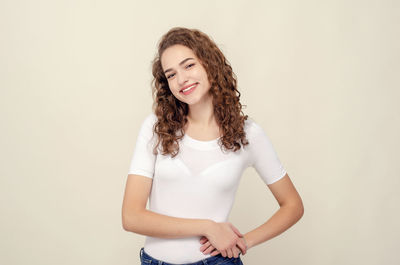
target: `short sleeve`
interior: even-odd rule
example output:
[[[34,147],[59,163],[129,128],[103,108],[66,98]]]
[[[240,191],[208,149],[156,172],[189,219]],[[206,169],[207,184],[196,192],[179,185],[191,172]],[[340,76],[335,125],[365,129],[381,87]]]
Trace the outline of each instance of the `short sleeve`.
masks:
[[[273,146],[269,138],[263,129],[255,122],[251,120],[248,136],[249,146],[249,166],[252,166],[257,172],[263,181],[268,185],[274,183],[286,175],[286,171],[281,163]]]
[[[137,138],[136,143],[130,165],[129,169],[128,174],[132,174],[141,175],[149,178],[153,178],[156,158],[156,155],[153,154],[153,148],[155,144],[156,133],[153,137],[153,127],[157,119],[156,115],[152,113],[146,117],[142,123]]]

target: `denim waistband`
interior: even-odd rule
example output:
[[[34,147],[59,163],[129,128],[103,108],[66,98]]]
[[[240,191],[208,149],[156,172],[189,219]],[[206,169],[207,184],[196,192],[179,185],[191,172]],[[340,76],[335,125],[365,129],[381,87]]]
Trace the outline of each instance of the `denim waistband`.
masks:
[[[156,259],[144,251],[144,247],[143,246],[140,250],[140,260],[142,260],[142,256],[143,257],[148,260],[152,260],[151,264],[162,265],[205,265],[214,264],[216,260],[221,259],[226,259],[220,254],[219,254],[215,256],[211,256],[205,259],[203,259],[199,261],[191,263],[180,264],[172,263],[167,263],[167,262]],[[236,259],[238,259],[240,258],[240,254],[239,253],[239,258]],[[236,258],[231,258],[234,259]]]

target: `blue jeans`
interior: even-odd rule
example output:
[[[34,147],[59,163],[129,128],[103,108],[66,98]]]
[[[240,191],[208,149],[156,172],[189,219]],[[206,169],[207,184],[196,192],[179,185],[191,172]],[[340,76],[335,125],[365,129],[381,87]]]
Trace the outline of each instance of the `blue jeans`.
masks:
[[[145,252],[143,246],[140,251],[140,255],[141,265],[150,265],[148,264],[157,265],[243,265],[243,264],[240,258],[241,253],[239,253],[239,257],[237,258],[231,257],[233,258],[225,257],[224,257],[220,254],[192,263],[180,264],[169,263],[159,260],[156,259],[152,257]]]

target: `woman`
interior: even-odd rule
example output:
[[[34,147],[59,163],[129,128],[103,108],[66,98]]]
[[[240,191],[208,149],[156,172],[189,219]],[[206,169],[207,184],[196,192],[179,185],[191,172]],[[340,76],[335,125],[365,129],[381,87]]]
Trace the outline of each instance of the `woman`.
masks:
[[[243,264],[239,256],[245,254],[250,248],[280,234],[299,220],[303,214],[302,201],[285,170],[279,160],[268,137],[260,126],[246,115],[242,115],[239,92],[237,88],[236,79],[231,67],[215,43],[201,31],[183,28],[173,28],[163,36],[158,48],[158,53],[153,63],[153,82],[154,112],[147,116],[142,123],[129,169],[122,209],[123,226],[125,230],[146,236],[145,246],[140,251],[141,264]],[[280,209],[265,223],[244,235],[232,224],[227,221],[242,173],[249,166],[254,167],[262,179],[266,183],[280,205]],[[146,209],[146,203],[149,198],[149,210]]]

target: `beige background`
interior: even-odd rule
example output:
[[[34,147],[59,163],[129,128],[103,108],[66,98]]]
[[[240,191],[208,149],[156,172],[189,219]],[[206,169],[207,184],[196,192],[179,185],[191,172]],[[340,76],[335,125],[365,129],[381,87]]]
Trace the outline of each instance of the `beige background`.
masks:
[[[217,43],[231,63],[238,80],[244,112],[261,124],[271,139],[281,160],[303,198],[306,213],[297,224],[279,236],[253,248],[242,258],[245,264],[305,264],[310,265],[365,264],[399,264],[399,161],[398,157],[399,141],[400,5],[398,1],[161,1],[20,1],[2,0],[0,4],[1,167],[0,172],[0,264],[62,265],[67,264],[139,264],[139,251],[144,242],[144,236],[123,231],[121,221],[121,207],[127,172],[140,124],[151,111],[151,62],[161,35],[174,26],[197,28],[209,34]],[[244,172],[230,218],[231,222],[244,233],[263,223],[278,209],[278,204],[252,167]]]

